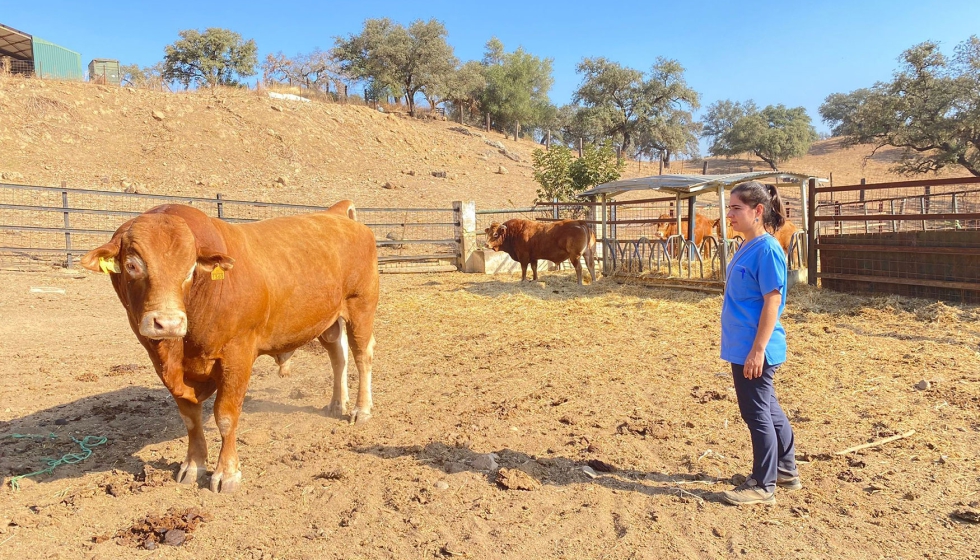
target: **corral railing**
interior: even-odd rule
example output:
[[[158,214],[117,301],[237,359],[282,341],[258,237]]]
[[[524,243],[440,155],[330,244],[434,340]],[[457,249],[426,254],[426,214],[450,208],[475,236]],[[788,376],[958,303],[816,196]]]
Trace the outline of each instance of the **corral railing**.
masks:
[[[822,286],[841,291],[880,292],[955,301],[980,302],[980,178],[968,177],[826,187],[809,186],[815,250],[810,257],[809,283],[816,285],[818,277]]]
[[[59,263],[70,267],[82,254],[108,241],[115,229],[125,221],[157,205],[171,203],[187,204],[232,223],[241,223],[282,216],[321,211],[326,207],[307,205],[255,202],[226,199],[219,194],[214,198],[170,196],[38,186],[0,184],[0,257],[7,261]],[[440,268],[455,269],[459,259],[460,219],[458,207],[450,208],[357,208],[358,220],[374,230],[379,256],[379,264],[384,272],[407,272]]]

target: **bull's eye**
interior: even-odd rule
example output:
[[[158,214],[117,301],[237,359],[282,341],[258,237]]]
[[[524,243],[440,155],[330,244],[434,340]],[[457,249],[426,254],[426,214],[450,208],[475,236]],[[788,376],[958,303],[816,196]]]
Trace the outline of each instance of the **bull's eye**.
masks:
[[[127,272],[133,275],[137,274],[139,269],[138,268],[133,262],[130,261],[125,264]]]

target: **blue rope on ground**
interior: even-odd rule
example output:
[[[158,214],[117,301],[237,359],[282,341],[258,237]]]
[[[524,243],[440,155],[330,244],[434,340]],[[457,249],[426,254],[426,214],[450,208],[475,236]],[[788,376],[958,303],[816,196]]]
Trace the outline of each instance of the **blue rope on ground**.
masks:
[[[93,452],[91,448],[107,443],[107,438],[103,436],[86,436],[80,440],[72,436],[72,440],[81,447],[81,452],[68,453],[57,459],[43,459],[48,466],[44,469],[22,475],[15,476],[10,479],[11,488],[16,491],[20,489],[19,483],[21,479],[38,475],[51,473],[58,467],[65,464],[75,464],[83,461],[90,457]],[[28,435],[14,434],[10,437],[19,438],[29,438],[56,439],[56,434],[52,433],[47,436],[41,435]]]

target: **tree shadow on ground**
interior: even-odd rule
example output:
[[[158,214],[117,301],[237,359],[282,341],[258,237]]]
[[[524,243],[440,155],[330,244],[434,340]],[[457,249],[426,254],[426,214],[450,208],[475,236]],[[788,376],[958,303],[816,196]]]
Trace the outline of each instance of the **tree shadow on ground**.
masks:
[[[694,487],[684,487],[693,484],[727,484],[729,479],[719,479],[703,473],[679,473],[645,472],[619,469],[607,464],[595,461],[585,461],[563,457],[535,457],[522,452],[504,448],[493,453],[500,469],[519,469],[544,485],[560,486],[591,483],[618,490],[636,492],[651,496],[668,495],[696,501],[721,501],[721,493]],[[440,442],[432,442],[424,446],[392,446],[374,445],[352,449],[357,453],[374,455],[383,459],[410,457],[422,465],[450,474],[461,472],[472,472],[483,476],[490,485],[498,486],[498,470],[485,468],[488,453],[477,453],[465,447],[453,447]],[[595,479],[585,472],[586,466],[595,472]]]

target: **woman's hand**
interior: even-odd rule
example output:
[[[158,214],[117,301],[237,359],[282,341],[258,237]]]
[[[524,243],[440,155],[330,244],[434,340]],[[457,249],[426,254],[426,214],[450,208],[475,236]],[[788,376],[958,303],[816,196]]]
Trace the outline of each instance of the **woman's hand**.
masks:
[[[743,366],[743,374],[746,379],[753,379],[761,377],[765,358],[764,348],[761,350],[753,349],[748,355]]]

